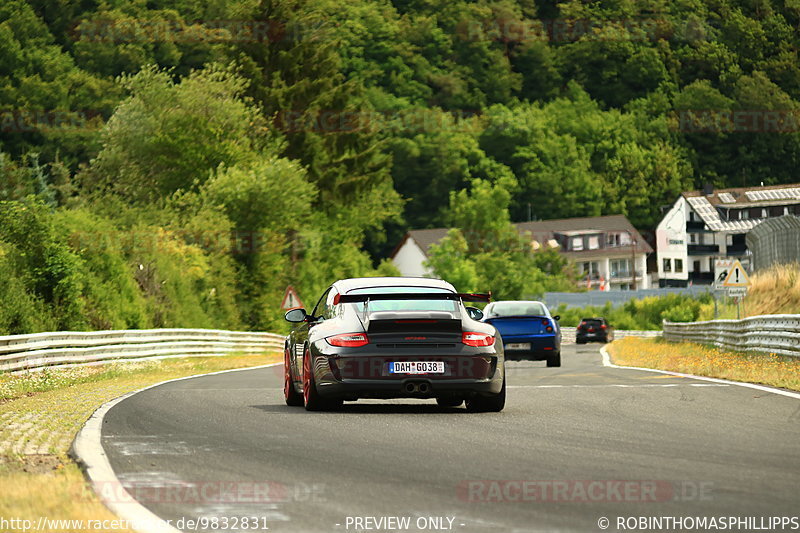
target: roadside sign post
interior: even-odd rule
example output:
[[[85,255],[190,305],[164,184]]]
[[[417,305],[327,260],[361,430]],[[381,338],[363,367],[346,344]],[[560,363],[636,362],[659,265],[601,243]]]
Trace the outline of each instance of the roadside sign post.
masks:
[[[714,288],[715,296],[717,290],[725,291],[727,296],[735,299],[737,307],[737,319],[741,318],[740,303],[745,296],[750,285],[750,280],[746,271],[738,259],[716,259],[714,271],[715,273]],[[716,295],[715,297],[715,319],[717,316],[716,305]]]
[[[304,307],[303,304],[294,288],[290,285],[286,288],[281,304],[281,309],[288,310],[300,307]]]

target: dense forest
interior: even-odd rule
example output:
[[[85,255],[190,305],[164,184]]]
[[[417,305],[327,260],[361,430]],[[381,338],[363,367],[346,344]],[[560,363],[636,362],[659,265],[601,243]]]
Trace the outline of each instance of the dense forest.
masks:
[[[408,228],[448,226],[455,230],[431,258],[435,269],[465,289],[491,289],[503,298],[571,287],[570,266],[555,253],[531,251],[509,226],[514,221],[622,213],[641,229],[651,229],[679,192],[713,182],[717,187],[796,182],[800,157],[800,2],[794,0],[563,1],[507,0],[3,0],[0,13],[0,334],[47,330],[176,326],[280,329],[279,301],[287,284],[295,284],[306,304],[333,278],[394,272],[385,258]],[[490,232],[491,238],[466,242],[465,232]]]

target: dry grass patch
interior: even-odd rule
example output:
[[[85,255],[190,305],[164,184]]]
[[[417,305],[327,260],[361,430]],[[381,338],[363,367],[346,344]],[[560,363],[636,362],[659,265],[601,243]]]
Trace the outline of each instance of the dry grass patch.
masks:
[[[115,518],[93,494],[79,469],[67,455],[74,437],[92,413],[104,403],[129,392],[166,380],[217,371],[255,366],[282,361],[280,353],[266,356],[245,355],[161,360],[130,363],[118,363],[93,367],[81,367],[20,375],[0,375],[0,517],[37,520],[41,515],[53,519],[110,519]],[[57,531],[78,531],[67,527]]]
[[[777,265],[756,273],[752,276],[750,289],[744,303],[747,316],[753,316],[767,314],[800,314],[800,264],[794,263],[786,265]]]
[[[691,343],[670,343],[660,339],[651,339],[626,337],[608,345],[607,349],[614,363],[625,366],[633,366],[671,371],[745,382],[756,383],[793,390],[800,390],[800,360],[790,357],[771,354],[727,352],[718,348]]]
[[[102,504],[90,489],[77,465],[62,463],[61,467],[47,473],[33,473],[15,469],[17,465],[10,467],[6,464],[0,467],[0,516],[8,519],[15,518],[30,521],[37,526],[41,516],[53,520],[79,520],[86,524],[88,520],[115,520],[116,516]],[[65,532],[72,531],[85,533],[89,528],[82,529],[72,524],[51,524],[39,531]],[[112,530],[116,533],[124,533],[131,530],[121,528]]]

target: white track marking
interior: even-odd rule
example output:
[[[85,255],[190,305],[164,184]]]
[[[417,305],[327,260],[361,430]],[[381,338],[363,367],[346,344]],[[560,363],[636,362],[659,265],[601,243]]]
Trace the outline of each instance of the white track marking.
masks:
[[[168,383],[226,373],[272,367],[285,364],[281,362],[245,368],[226,370],[168,380],[131,392],[104,404],[95,411],[75,438],[72,447],[72,455],[83,467],[101,501],[120,518],[128,521],[133,525],[140,525],[134,530],[142,532],[180,533],[177,529],[169,525],[162,519],[137,502],[124,488],[115,491],[114,498],[110,499],[97,489],[112,483],[121,488],[123,486],[111,467],[102,445],[101,433],[104,417],[114,406],[137,393]]]
[[[659,373],[722,384],[732,385],[749,388],[784,396],[796,399],[800,399],[800,394],[776,388],[745,382],[740,382],[694,375],[662,370],[639,367],[633,367],[616,365],[611,362],[610,357],[605,347],[601,347],[600,351],[604,366],[613,368],[635,370]]]

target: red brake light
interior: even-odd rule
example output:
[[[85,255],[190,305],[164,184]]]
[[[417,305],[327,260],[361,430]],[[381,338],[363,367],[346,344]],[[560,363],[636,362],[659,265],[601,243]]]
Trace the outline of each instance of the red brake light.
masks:
[[[348,334],[340,334],[326,338],[326,341],[331,345],[341,347],[359,347],[367,345],[369,342],[366,333],[350,333]]]
[[[494,345],[494,338],[492,335],[483,333],[475,332],[463,332],[462,337],[462,343],[466,345],[475,347],[490,346]]]
[[[547,319],[543,319],[542,322],[542,324],[546,326],[549,325],[549,320]]]
[[[545,328],[546,332],[553,332],[553,328],[550,326],[548,326]]]
[[[599,327],[604,330],[607,329],[607,326],[604,324]]]

